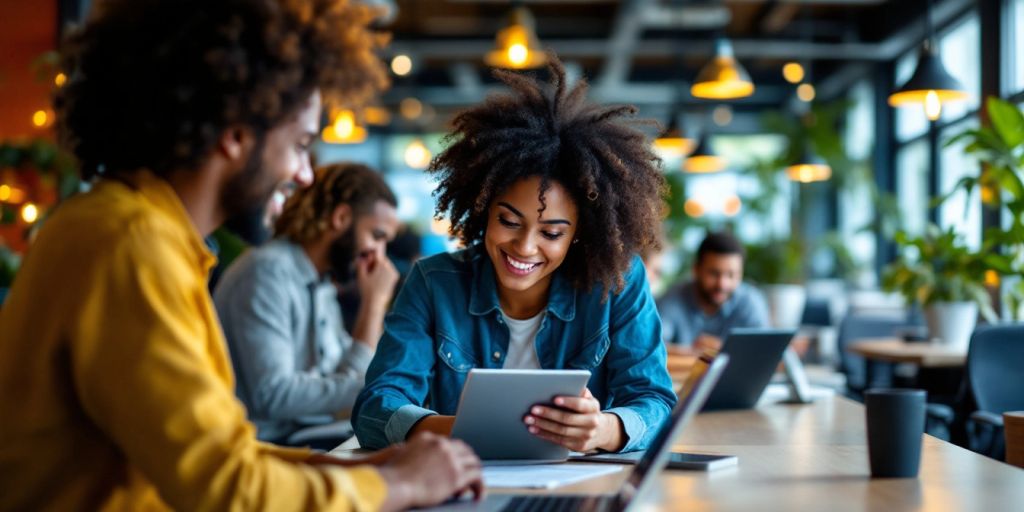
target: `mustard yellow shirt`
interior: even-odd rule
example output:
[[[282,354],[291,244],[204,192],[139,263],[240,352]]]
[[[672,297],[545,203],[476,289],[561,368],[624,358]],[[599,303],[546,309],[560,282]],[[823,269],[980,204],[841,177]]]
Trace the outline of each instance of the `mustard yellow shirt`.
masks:
[[[283,449],[258,442],[243,408],[233,393],[234,381],[224,339],[206,288],[206,276],[214,262],[175,192],[166,182],[147,172],[140,172],[124,182],[105,180],[89,192],[63,203],[45,225],[25,259],[0,316],[0,510],[232,510],[239,509],[298,510],[376,510],[383,504],[386,488],[376,469],[364,466],[347,469],[304,464],[308,451]]]

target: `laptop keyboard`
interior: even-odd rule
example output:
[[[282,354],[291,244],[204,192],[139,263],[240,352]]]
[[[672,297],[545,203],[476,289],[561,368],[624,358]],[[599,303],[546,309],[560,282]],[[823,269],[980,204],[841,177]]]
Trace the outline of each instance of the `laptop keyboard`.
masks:
[[[514,498],[502,508],[500,512],[574,512],[582,509],[595,510],[599,503],[613,497],[605,496],[598,497],[592,496],[563,496],[540,495],[536,496],[520,496]]]

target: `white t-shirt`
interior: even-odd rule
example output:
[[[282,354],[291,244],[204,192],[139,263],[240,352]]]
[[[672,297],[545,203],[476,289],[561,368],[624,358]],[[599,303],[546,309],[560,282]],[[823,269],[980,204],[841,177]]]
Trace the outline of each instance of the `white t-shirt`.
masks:
[[[543,311],[530,319],[521,320],[510,318],[502,312],[502,317],[509,330],[510,335],[508,352],[503,365],[503,369],[541,369],[535,346],[535,340],[545,313]]]

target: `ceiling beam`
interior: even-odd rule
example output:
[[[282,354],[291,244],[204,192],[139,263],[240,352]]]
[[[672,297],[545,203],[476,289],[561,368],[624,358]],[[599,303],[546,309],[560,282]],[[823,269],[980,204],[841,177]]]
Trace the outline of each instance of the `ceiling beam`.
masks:
[[[507,88],[500,85],[487,85],[470,92],[457,87],[443,86],[395,86],[385,92],[383,99],[385,104],[397,103],[404,98],[412,96],[423,102],[440,108],[447,107],[458,107],[481,102],[490,94],[508,92]],[[670,83],[629,83],[615,90],[593,88],[588,96],[594,101],[606,104],[659,105],[669,104],[678,99],[678,84]],[[727,102],[734,105],[779,105],[791,91],[791,87],[779,86],[758,86],[753,96]],[[682,106],[715,106],[718,102],[699,99],[686,95],[679,100]]]
[[[801,8],[800,4],[794,3],[775,3],[769,11],[764,16],[759,25],[761,31],[768,34],[776,34],[782,32],[794,18]]]
[[[736,58],[792,58],[795,54],[806,58],[877,61],[892,58],[879,54],[879,45],[868,43],[836,43],[806,42],[795,40],[765,40],[733,39],[733,47]],[[419,59],[480,59],[493,45],[491,41],[471,40],[402,40],[391,44],[392,53],[404,53]],[[694,40],[658,41],[641,41],[636,43],[634,57],[707,57],[714,52],[714,43],[706,39]],[[562,58],[595,58],[608,57],[608,41],[604,39],[589,39],[557,40],[547,39],[542,41],[543,45],[554,50]]]
[[[788,59],[797,56],[806,59],[866,61],[889,61],[899,56],[920,42],[924,36],[924,24],[915,24],[879,43],[845,42],[836,43],[814,42],[789,39],[733,39],[733,48],[737,58],[761,58]],[[417,58],[479,60],[493,45],[493,41],[480,39],[458,40],[396,40],[389,49],[393,53],[406,53]],[[622,39],[615,44],[606,39],[542,39],[542,43],[564,58],[618,58],[611,44],[630,46],[626,34],[637,29],[630,25],[634,20],[623,20]],[[681,41],[637,41],[632,44],[634,54],[620,57],[628,61],[636,57],[705,57],[713,53],[713,42],[706,39]],[[976,0],[947,0],[936,3],[933,18],[936,26],[943,26],[975,5]],[[614,69],[609,66],[608,71],[621,72],[623,64],[619,60]],[[817,3],[829,0],[812,0]]]
[[[625,82],[628,76],[636,45],[642,35],[643,27],[642,13],[653,5],[653,0],[628,0],[621,4],[614,22],[614,27],[606,47],[607,58],[596,83],[601,88],[612,88],[621,87]]]

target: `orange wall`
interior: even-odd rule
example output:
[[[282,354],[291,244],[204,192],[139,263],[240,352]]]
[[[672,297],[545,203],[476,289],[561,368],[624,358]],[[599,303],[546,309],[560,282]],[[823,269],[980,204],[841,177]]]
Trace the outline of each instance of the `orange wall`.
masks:
[[[38,110],[48,108],[50,104],[50,94],[53,84],[52,80],[37,80],[32,71],[31,64],[41,54],[55,49],[57,20],[56,0],[0,0],[0,139],[43,135],[47,131],[35,128],[32,123],[32,114]]]
[[[52,130],[36,128],[32,123],[32,114],[38,110],[50,108],[50,95],[53,86],[52,77],[37,79],[32,70],[32,62],[45,52],[55,50],[57,21],[57,0],[0,0],[0,140],[40,137],[52,138]],[[17,251],[24,251],[26,243],[22,240],[25,226],[19,222],[11,225],[0,225],[0,241]]]

